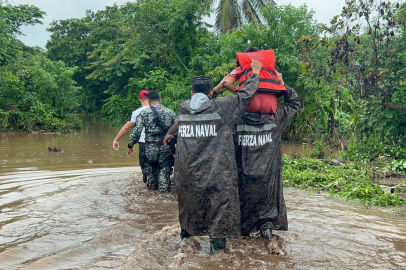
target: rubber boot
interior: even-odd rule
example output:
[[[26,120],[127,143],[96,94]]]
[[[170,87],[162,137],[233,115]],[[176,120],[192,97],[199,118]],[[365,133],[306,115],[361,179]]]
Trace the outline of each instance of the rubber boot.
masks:
[[[182,229],[181,230],[180,236],[181,240],[182,240],[186,238],[192,237],[191,236],[186,230]]]
[[[220,252],[225,252],[226,242],[226,238],[210,238],[210,254],[212,254]]]
[[[272,230],[270,229],[261,229],[260,232],[262,239],[263,237],[266,243],[271,241],[272,235]]]

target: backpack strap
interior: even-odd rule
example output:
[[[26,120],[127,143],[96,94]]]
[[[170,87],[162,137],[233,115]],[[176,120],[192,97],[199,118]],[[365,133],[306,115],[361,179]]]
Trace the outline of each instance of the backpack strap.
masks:
[[[152,106],[150,106],[151,109],[154,115],[154,119],[158,119],[157,123],[161,128],[163,127],[160,116],[159,115],[156,109],[157,108],[155,108]]]

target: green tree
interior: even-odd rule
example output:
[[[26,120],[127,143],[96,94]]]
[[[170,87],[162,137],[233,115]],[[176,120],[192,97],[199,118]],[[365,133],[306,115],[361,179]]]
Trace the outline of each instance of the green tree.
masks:
[[[194,56],[199,39],[208,33],[199,15],[208,11],[200,5],[200,1],[175,0],[155,1],[144,1],[126,4],[120,7],[119,11],[122,15],[123,24],[120,30],[123,36],[114,40],[102,40],[94,45],[94,49],[89,58],[92,62],[88,68],[93,71],[86,79],[109,84],[105,94],[109,95],[103,108],[103,113],[109,115],[110,120],[121,122],[125,119],[123,108],[127,109],[127,115],[137,104],[136,94],[143,88],[161,90],[173,87],[182,89],[185,81],[190,83],[189,79],[193,72],[190,68],[189,63]]]
[[[305,35],[299,41],[303,71],[303,88],[315,95],[320,96],[328,92],[331,97],[329,104],[324,100],[324,117],[329,136],[334,134],[342,140],[347,140],[355,142],[350,145],[352,158],[368,160],[384,155],[388,155],[393,157],[405,155],[404,144],[406,117],[405,80],[403,64],[405,47],[405,23],[404,19],[405,9],[405,4],[376,1],[355,1],[348,1],[341,14],[333,18],[329,27],[323,26],[327,35],[321,38],[315,35]],[[321,111],[319,106],[315,103],[313,107],[314,112]],[[361,158],[360,152],[369,153]]]
[[[24,46],[16,37],[17,34],[21,34],[19,28],[24,25],[33,25],[38,23],[42,24],[41,20],[46,13],[42,11],[37,7],[30,5],[13,5],[7,4],[3,1],[0,0],[0,66],[6,64],[14,59],[19,52]]]
[[[106,43],[112,40],[119,40],[125,34],[123,30],[124,20],[118,6],[114,5],[103,10],[95,12],[88,10],[85,17],[80,19],[75,18],[57,21],[53,21],[47,30],[52,33],[46,45],[48,57],[53,60],[57,61],[61,60],[71,67],[78,67],[76,72],[74,78],[82,87],[80,95],[82,100],[81,104],[83,109],[88,112],[95,112],[100,111],[103,104],[103,100],[109,97],[103,92],[107,89],[108,85],[98,80],[89,80],[85,78],[94,71],[89,67],[92,60],[88,58],[92,53],[97,45]]]
[[[23,25],[31,25],[40,23],[45,13],[35,6],[27,5],[12,6],[0,1],[0,49],[0,114],[2,121],[0,128],[5,129],[22,129],[27,130],[40,129],[68,131],[81,127],[79,119],[73,114],[79,105],[77,97],[78,88],[72,79],[75,69],[67,68],[63,62],[54,62],[47,58],[41,49],[28,47],[23,44],[15,37],[22,32],[18,29]]]
[[[43,52],[32,55],[24,53],[24,57],[20,57],[13,63],[0,68],[0,76],[1,80],[0,89],[0,108],[4,108],[0,112],[5,120],[2,124],[3,128],[8,129],[23,129],[27,130],[40,129],[64,131],[70,131],[80,127],[80,123],[77,117],[71,114],[77,110],[79,105],[77,94],[79,89],[76,84],[72,79],[75,69],[73,68],[67,68],[63,62],[54,62],[47,58]]]

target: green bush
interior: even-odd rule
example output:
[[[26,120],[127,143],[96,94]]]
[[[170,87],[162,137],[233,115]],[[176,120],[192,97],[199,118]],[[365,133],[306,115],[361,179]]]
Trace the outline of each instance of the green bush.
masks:
[[[358,142],[355,142],[349,145],[348,146],[348,151],[343,154],[344,158],[349,160],[358,161],[368,162],[377,160],[385,158],[406,159],[406,147],[405,147],[399,143],[394,143],[383,138],[376,139],[372,138],[366,138]]]
[[[66,67],[62,61],[56,62],[50,60],[41,53],[27,54],[17,59],[16,62],[0,67],[0,94],[3,98],[0,101],[1,115],[3,119],[0,127],[5,130],[24,130],[29,131],[42,129],[52,131],[70,132],[81,127],[81,123],[78,117],[72,114],[79,108],[79,102],[78,93],[80,89],[72,79],[75,69]]]
[[[386,167],[392,171],[406,174],[406,160],[393,160],[391,163],[386,166]]]
[[[326,191],[330,194],[339,196],[343,198],[355,200],[367,205],[392,206],[400,206],[406,202],[397,195],[385,193],[383,189],[378,185],[372,183],[370,178],[366,169],[361,167],[354,163],[350,163],[343,166],[332,166],[320,160],[305,157],[297,159],[284,155],[283,160],[283,181],[286,186],[296,187],[304,189],[314,189],[322,191]]]

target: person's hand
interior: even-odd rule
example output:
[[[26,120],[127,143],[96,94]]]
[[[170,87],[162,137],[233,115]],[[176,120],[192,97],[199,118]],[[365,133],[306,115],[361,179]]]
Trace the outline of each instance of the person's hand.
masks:
[[[224,92],[225,86],[224,88],[224,83],[220,86],[222,87],[214,88],[213,89],[217,95],[218,94],[222,92],[223,90]]]
[[[262,63],[258,62],[260,61],[252,60],[251,66],[253,74],[254,73],[260,74],[259,73],[262,67]]]
[[[281,85],[285,85],[282,75],[282,73],[279,73],[277,70],[276,72],[278,73],[276,74],[281,84]]]
[[[225,89],[224,85],[226,77],[224,77],[220,82],[218,85],[213,88],[216,93],[220,93]]]
[[[133,156],[133,149],[132,148],[128,148],[127,151],[127,155],[131,157]]]
[[[165,138],[164,136],[163,145],[165,146],[170,142],[172,138],[172,134],[166,134]]]
[[[113,143],[113,149],[117,151],[119,150],[119,142],[116,140],[114,140]]]

